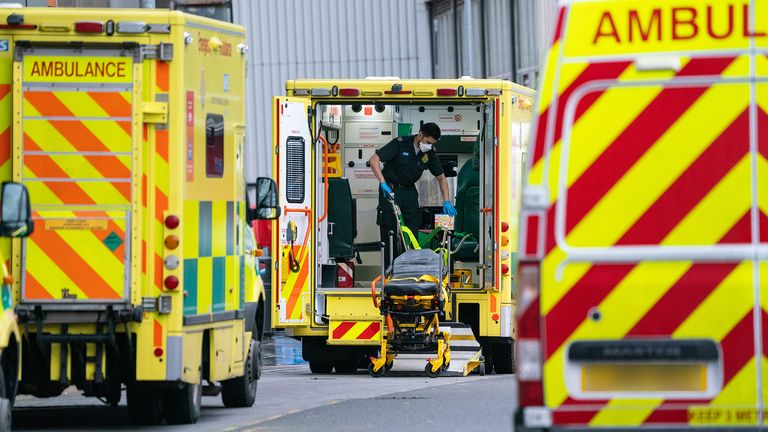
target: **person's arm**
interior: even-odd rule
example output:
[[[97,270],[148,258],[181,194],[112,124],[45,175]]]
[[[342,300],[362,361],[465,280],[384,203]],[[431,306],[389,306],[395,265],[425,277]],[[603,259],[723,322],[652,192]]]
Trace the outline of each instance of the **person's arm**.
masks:
[[[449,187],[446,178],[445,174],[441,174],[435,177],[437,178],[444,200],[444,201],[448,201],[450,202],[452,201],[452,197],[450,196]]]
[[[381,160],[378,154],[374,153],[369,160],[370,167],[373,173],[377,180],[381,183],[385,182],[381,167]]]

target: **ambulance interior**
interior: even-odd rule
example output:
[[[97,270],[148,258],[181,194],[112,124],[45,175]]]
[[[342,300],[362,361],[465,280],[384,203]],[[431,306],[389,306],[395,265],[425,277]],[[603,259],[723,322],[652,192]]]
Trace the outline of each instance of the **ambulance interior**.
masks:
[[[325,203],[325,185],[327,176],[327,216],[318,226],[318,291],[351,288],[370,289],[371,281],[381,274],[381,250],[379,228],[376,224],[379,186],[368,161],[375,151],[396,137],[416,134],[423,123],[436,122],[441,129],[442,135],[435,148],[443,167],[458,215],[455,219],[454,232],[465,234],[452,240],[451,270],[454,276],[451,283],[469,289],[481,287],[483,250],[493,246],[488,240],[489,228],[482,228],[487,221],[481,208],[492,207],[494,175],[480,175],[493,172],[493,105],[478,104],[417,104],[380,104],[317,105],[318,121],[314,128],[320,135],[316,149],[316,202],[321,214]],[[434,214],[442,213],[443,199],[437,179],[426,169],[417,183],[421,216],[418,236],[421,241],[434,231]],[[423,247],[437,248],[437,236]],[[328,155],[323,153],[324,141],[328,143]],[[315,301],[323,301],[321,295]]]

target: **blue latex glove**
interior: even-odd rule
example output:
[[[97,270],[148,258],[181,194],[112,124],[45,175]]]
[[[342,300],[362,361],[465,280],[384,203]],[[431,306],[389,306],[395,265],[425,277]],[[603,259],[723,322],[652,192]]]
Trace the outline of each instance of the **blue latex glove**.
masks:
[[[390,188],[386,182],[381,182],[380,185],[381,190],[385,193],[386,196],[390,196],[394,194],[391,188]]]
[[[450,201],[445,201],[443,205],[443,213],[448,215],[451,216],[455,216],[457,215],[457,211]]]

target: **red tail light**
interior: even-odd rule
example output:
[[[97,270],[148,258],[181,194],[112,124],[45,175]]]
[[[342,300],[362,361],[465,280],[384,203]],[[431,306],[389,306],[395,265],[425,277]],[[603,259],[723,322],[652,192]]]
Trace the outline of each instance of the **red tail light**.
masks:
[[[519,305],[517,313],[517,332],[518,338],[533,339],[539,340],[540,336],[540,316],[539,303],[540,281],[540,265],[538,261],[524,261],[520,263],[518,280],[519,286]]]
[[[104,29],[104,22],[86,21],[76,22],[74,26],[75,32],[82,33],[103,33]]]
[[[536,382],[528,382],[518,381],[518,396],[519,406],[523,407],[530,406],[543,406],[543,389],[540,381]]]
[[[164,283],[165,287],[170,290],[175,290],[179,285],[179,279],[175,276],[172,275],[165,278]]]
[[[168,215],[164,220],[166,227],[170,229],[174,229],[178,227],[180,223],[178,216],[172,215]]]
[[[33,24],[20,24],[16,25],[10,24],[0,24],[0,29],[24,30],[33,30],[37,29],[38,26]]]
[[[540,304],[539,298],[540,288],[540,261],[521,261],[519,267],[519,306],[517,316],[516,364],[518,365],[517,375],[519,403],[520,407],[533,406],[543,406],[542,357]]]
[[[339,90],[339,94],[340,96],[351,97],[355,97],[360,95],[360,90],[355,88],[342,88],[340,89]]]
[[[522,249],[524,256],[529,256],[534,257],[538,255],[540,248],[539,241],[540,225],[543,218],[537,214],[527,214],[524,216],[525,232],[524,241],[522,245]]]

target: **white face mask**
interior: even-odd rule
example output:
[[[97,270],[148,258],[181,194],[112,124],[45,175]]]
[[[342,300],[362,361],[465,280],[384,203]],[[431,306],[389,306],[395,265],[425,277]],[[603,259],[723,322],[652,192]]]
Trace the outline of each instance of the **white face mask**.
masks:
[[[428,144],[422,141],[420,141],[419,144],[419,148],[423,154],[424,153],[425,153],[431,150],[432,150],[433,146],[432,144]]]

